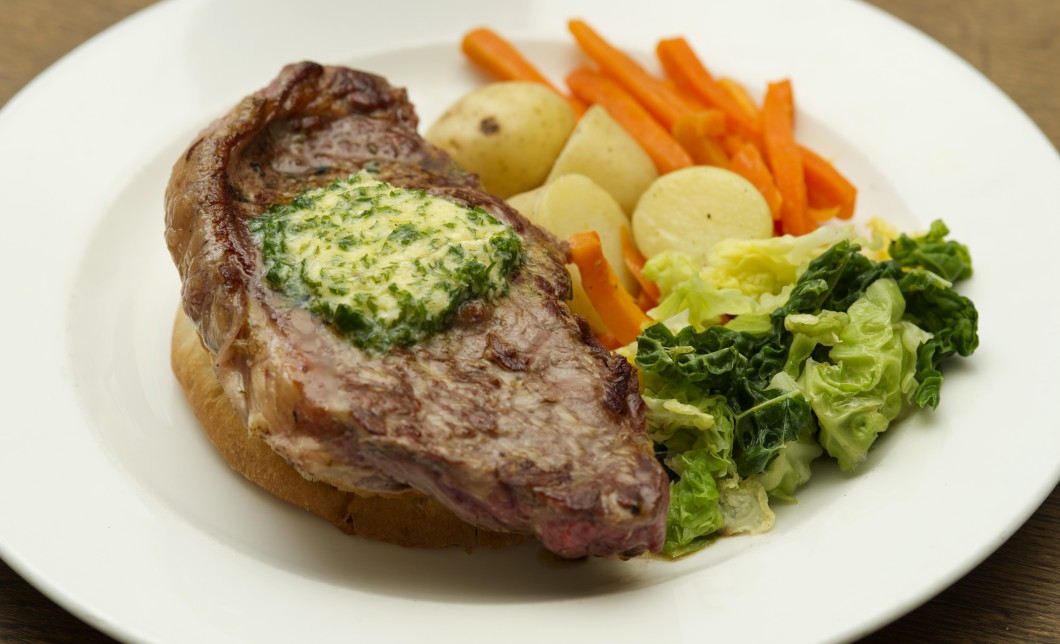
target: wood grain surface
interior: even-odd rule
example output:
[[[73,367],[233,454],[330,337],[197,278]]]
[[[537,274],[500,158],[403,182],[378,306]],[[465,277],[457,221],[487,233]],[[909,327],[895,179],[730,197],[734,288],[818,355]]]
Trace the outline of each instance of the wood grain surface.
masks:
[[[889,642],[1060,642],[1060,491],[1058,487],[1020,530],[981,565],[923,606],[862,640],[874,644]],[[1054,143],[1060,148],[1060,0],[871,0],[873,4],[932,36],[976,67],[1020,105]],[[34,77],[85,40],[152,2],[148,0],[0,0],[0,107]],[[0,560],[0,642],[96,643],[114,641],[81,622],[34,589]]]

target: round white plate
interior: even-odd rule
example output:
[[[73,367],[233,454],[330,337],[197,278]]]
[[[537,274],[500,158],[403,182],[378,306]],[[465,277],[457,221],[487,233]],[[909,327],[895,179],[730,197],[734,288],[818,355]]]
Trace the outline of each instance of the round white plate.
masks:
[[[66,608],[119,639],[150,642],[358,640],[653,641],[721,640],[819,642],[853,639],[912,609],[980,562],[1025,520],[1060,479],[1060,422],[1051,407],[1060,348],[1052,339],[1058,307],[1050,284],[1060,227],[1060,159],[1041,133],[1003,94],[942,47],[875,9],[844,0],[653,3],[649,11],[617,11],[612,1],[557,2],[310,0],[287,4],[254,0],[186,0],[157,5],[89,42],[37,79],[0,112],[0,175],[3,179],[5,310],[0,326],[6,345],[1,390],[5,413],[0,454],[0,556]],[[564,27],[576,15],[649,64],[656,39],[684,34],[712,69],[760,91],[770,79],[792,78],[799,107],[798,137],[835,162],[860,187],[859,221],[882,215],[905,229],[921,229],[940,216],[973,252],[977,275],[961,287],[981,311],[981,348],[972,359],[948,364],[940,409],[912,415],[885,434],[863,472],[850,478],[823,464],[794,506],[779,507],[776,528],[768,535],[729,539],[678,563],[647,559],[555,565],[533,544],[500,552],[414,551],[344,536],[329,525],[267,496],[228,470],[198,429],[168,368],[168,337],[180,287],[162,240],[162,195],[171,164],[197,131],[244,95],[266,84],[285,63],[301,59],[369,68],[408,88],[426,124],[461,93],[484,80],[459,54],[459,36],[476,25],[490,25],[514,40],[557,81],[581,60]]]

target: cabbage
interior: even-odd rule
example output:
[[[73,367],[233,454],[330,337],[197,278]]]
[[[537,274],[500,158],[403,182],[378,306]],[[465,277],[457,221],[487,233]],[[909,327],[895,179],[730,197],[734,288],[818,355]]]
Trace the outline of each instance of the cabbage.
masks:
[[[967,247],[954,241],[944,240],[949,230],[942,221],[937,220],[932,223],[929,231],[922,235],[912,237],[902,234],[892,243],[889,249],[890,256],[903,267],[925,269],[952,283],[970,277],[972,273],[971,257]]]
[[[700,268],[696,262],[687,254],[677,251],[664,251],[648,259],[642,269],[643,276],[653,282],[659,287],[661,297],[666,298],[678,284],[698,275]]]
[[[751,479],[742,479],[737,476],[716,481],[719,496],[718,504],[724,523],[721,532],[726,535],[743,534],[759,534],[769,531],[774,525],[775,516],[768,504],[768,496],[763,486],[759,481]]]
[[[852,227],[822,226],[812,233],[797,237],[789,235],[760,240],[725,240],[712,246],[707,257],[707,267],[701,273],[701,278],[716,289],[735,289],[757,300],[761,306],[770,311],[783,303],[786,298],[786,288],[795,283],[801,268],[837,242],[855,237]]]
[[[658,398],[646,393],[643,397],[646,405],[646,416],[653,441],[665,448],[668,461],[673,455],[696,449],[704,449],[731,465],[733,425],[732,415],[726,406],[726,400],[720,396],[689,395],[684,391],[658,392],[662,395],[669,394],[676,397]],[[691,400],[690,404],[681,400]]]
[[[815,422],[804,427],[796,440],[787,442],[772,461],[764,472],[754,477],[770,497],[775,497],[792,503],[796,502],[794,495],[795,489],[806,483],[811,477],[811,463],[823,453],[823,449],[816,440],[817,427]],[[784,370],[774,376],[770,383],[770,387],[786,391],[794,391],[802,389],[799,383]]]
[[[713,540],[713,535],[724,526],[725,520],[719,505],[719,493],[713,472],[723,472],[727,466],[724,460],[716,457],[706,450],[693,450],[677,456],[671,463],[680,478],[671,485],[671,500],[668,513],[667,532],[663,553],[673,557],[679,557],[703,548]]]
[[[935,407],[939,401],[941,361],[954,354],[969,356],[978,345],[977,313],[971,301],[954,292],[950,280],[969,275],[972,267],[963,246],[943,240],[944,228],[934,224],[930,233],[918,238],[898,237],[888,249],[896,259],[877,262],[862,253],[850,230],[824,227],[804,237],[720,242],[708,254],[710,265],[702,270],[680,253],[664,253],[651,259],[645,271],[661,281],[665,298],[652,313],[665,321],[648,326],[626,352],[640,369],[649,428],[659,457],[673,480],[665,552],[677,557],[702,547],[718,535],[767,531],[774,521],[768,498],[794,501],[796,489],[810,479],[812,461],[827,451],[848,472],[864,461],[878,434],[909,404]]]
[[[826,344],[830,346],[827,362],[820,362],[811,357],[806,359],[799,382],[818,420],[820,445],[836,460],[844,471],[852,471],[866,459],[868,450],[877,437],[901,411],[904,403],[917,384],[915,378],[918,346],[930,338],[930,334],[902,319],[905,303],[896,281],[890,278],[881,278],[872,283],[861,297],[852,304],[845,314],[829,316],[840,325]]]
[[[721,323],[724,316],[731,316],[754,312],[757,307],[756,301],[735,289],[715,289],[698,277],[694,276],[675,286],[667,297],[656,307],[647,312],[650,317],[661,321],[683,312],[687,312],[689,324],[700,330],[707,326]]]

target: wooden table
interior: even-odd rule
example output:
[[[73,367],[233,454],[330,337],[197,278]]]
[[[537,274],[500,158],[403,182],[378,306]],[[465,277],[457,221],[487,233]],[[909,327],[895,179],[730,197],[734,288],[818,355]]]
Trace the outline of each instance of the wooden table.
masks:
[[[977,568],[921,608],[862,640],[871,643],[896,642],[1060,642],[1060,487],[1009,541]],[[1056,146],[1060,147],[1060,1],[1048,0],[872,0],[874,4],[917,27],[959,54],[990,78],[1029,114]],[[0,0],[0,106],[46,67],[87,38],[148,4],[152,0]],[[0,561],[0,641],[72,643],[113,642],[55,605]]]

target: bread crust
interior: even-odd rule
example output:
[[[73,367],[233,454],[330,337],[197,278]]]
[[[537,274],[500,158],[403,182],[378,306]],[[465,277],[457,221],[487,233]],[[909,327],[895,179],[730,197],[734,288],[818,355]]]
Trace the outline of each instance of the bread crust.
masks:
[[[192,323],[182,311],[178,310],[173,325],[171,352],[172,370],[196,418],[224,459],[232,468],[273,495],[326,519],[344,532],[409,547],[436,548],[449,546],[499,548],[521,542],[524,536],[480,529],[461,520],[436,500],[417,492],[409,492],[396,495],[364,495],[340,490],[326,483],[306,479],[265,443],[247,430],[232,406],[213,370],[212,356],[204,346]]]

